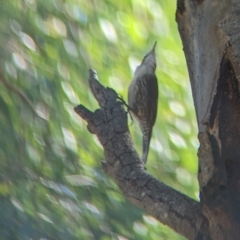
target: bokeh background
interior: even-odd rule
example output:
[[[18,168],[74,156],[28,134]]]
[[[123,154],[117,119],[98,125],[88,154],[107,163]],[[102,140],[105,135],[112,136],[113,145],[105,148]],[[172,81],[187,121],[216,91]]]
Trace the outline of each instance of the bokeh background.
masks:
[[[0,2],[0,212],[0,239],[96,239],[105,240],[116,239],[123,240],[127,239],[170,240],[183,238],[125,199],[113,181],[102,172],[100,161],[104,159],[102,148],[97,139],[87,131],[86,124],[73,112],[73,107],[81,103],[94,111],[98,106],[88,87],[88,68],[92,67],[97,70],[101,82],[106,86],[112,87],[126,100],[127,88],[132,78],[134,69],[157,40],[157,60],[158,64],[157,73],[159,84],[159,109],[147,165],[147,169],[152,175],[193,198],[198,199],[197,166],[197,128],[189,81],[181,42],[175,21],[176,1],[156,0],[38,0],[12,0]],[[130,128],[137,151],[141,152],[141,134],[137,124],[133,123]]]

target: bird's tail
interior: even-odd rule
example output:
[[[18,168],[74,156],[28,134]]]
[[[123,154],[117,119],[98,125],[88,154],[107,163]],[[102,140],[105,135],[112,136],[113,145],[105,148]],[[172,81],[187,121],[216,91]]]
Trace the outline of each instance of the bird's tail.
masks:
[[[150,142],[152,133],[152,132],[153,131],[148,129],[148,131],[144,131],[143,133],[142,142],[142,160],[144,163],[145,164],[146,164],[148,155]]]

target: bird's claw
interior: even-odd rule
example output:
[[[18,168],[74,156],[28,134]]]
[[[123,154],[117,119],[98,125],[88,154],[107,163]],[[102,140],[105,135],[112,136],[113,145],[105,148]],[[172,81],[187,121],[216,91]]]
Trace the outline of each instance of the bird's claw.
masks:
[[[131,124],[129,125],[132,125],[134,120],[132,114],[131,113],[132,109],[130,107],[123,98],[122,96],[118,96],[117,99],[127,108],[127,112],[129,113],[131,120]]]

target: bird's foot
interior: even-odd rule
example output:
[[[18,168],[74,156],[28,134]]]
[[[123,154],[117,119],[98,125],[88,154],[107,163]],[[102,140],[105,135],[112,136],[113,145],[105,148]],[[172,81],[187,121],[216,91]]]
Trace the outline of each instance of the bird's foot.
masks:
[[[126,102],[123,98],[122,96],[118,96],[117,99],[127,108],[127,112],[129,113],[131,120],[131,124],[132,124],[134,119],[133,118],[132,114],[131,113],[132,109],[131,108]]]

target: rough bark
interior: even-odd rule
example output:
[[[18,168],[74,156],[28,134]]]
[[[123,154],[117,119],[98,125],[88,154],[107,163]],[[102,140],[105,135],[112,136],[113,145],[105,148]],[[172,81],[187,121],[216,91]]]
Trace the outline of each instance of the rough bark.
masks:
[[[88,130],[92,133],[97,135],[104,149],[105,157],[106,161],[102,163],[104,171],[113,178],[123,193],[131,202],[144,209],[150,214],[182,235],[190,239],[194,239],[196,235],[203,226],[204,220],[200,211],[200,204],[194,200],[184,195],[159,181],[147,173],[142,162],[133,146],[127,123],[127,114],[123,107],[123,103],[119,100],[115,91],[109,88],[102,87],[97,78],[96,72],[90,70],[89,84],[92,92],[99,104],[100,108],[93,113],[81,105],[77,106],[75,110],[88,124]]]
[[[189,239],[206,239],[231,240],[240,239],[240,126],[239,122],[240,116],[240,96],[239,92],[240,70],[239,64],[240,54],[240,0],[178,0],[177,7],[177,19],[179,30],[183,43],[191,84],[198,124],[200,146],[198,154],[199,160],[199,166],[198,177],[200,189],[200,202],[195,201],[157,180],[147,173],[138,155],[133,147],[127,124],[127,115],[114,90],[102,86],[99,82],[95,73],[91,69],[89,82],[92,93],[101,107],[93,113],[80,104],[75,110],[88,123],[88,128],[90,132],[97,135],[104,149],[106,161],[102,164],[104,171],[112,177],[127,198],[135,204],[142,208],[162,222]]]
[[[199,130],[199,136],[200,146],[198,154],[199,158],[199,168],[198,177],[200,188],[200,200],[202,213],[208,221],[209,226],[208,233],[209,239],[240,239],[240,194],[239,190],[240,170],[240,127],[239,120],[240,115],[239,80],[239,56],[240,50],[239,45],[240,41],[239,37],[240,23],[240,0],[231,1],[227,0],[184,1],[178,0],[177,20],[180,34],[182,39],[189,72],[197,118]]]

